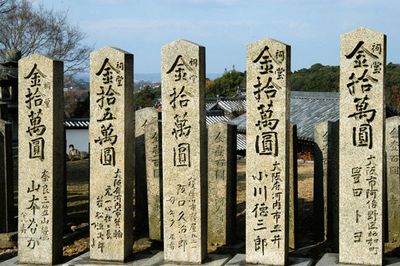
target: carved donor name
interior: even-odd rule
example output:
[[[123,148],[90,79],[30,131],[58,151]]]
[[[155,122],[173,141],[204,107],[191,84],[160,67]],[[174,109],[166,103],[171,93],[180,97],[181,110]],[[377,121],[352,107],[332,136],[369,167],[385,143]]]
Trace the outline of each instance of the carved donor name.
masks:
[[[207,250],[206,227],[207,216],[206,187],[207,186],[205,132],[204,96],[205,80],[205,48],[184,40],[179,40],[163,46],[161,54],[162,62],[162,86],[163,126],[162,130],[163,178],[164,259],[168,261],[198,263],[202,262],[206,255]]]
[[[19,61],[19,95],[18,106],[19,124],[18,181],[18,259],[20,263],[33,264],[48,264],[55,263],[62,255],[62,239],[64,215],[63,210],[65,177],[64,176],[64,130],[63,122],[64,118],[63,105],[63,63],[44,56],[35,54],[27,57]]]
[[[339,217],[339,263],[370,265],[378,265],[382,263],[383,249],[383,236],[382,215],[384,148],[384,93],[383,88],[386,59],[386,39],[385,35],[365,28],[361,28],[341,36],[340,71],[340,144]]]
[[[131,254],[133,233],[132,216],[133,189],[134,119],[133,96],[133,55],[124,51],[110,47],[106,47],[91,53],[90,62],[90,116],[91,114],[89,132],[90,148],[90,258],[99,260],[122,261]]]
[[[289,99],[288,95],[289,91],[288,84],[290,69],[290,46],[284,44],[274,40],[261,40],[249,45],[247,51],[247,138],[246,195],[246,263],[257,263],[271,265],[285,265],[288,251],[288,243],[287,212],[289,189],[288,185],[289,165]]]

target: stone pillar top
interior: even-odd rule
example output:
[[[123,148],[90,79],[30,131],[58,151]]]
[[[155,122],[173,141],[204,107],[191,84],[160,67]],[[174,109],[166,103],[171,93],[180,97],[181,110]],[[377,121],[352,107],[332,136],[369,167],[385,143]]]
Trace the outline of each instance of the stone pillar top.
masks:
[[[341,36],[340,65],[340,124],[339,187],[339,263],[377,265],[382,263],[383,253],[383,181],[384,149],[385,145],[384,132],[385,107],[384,102],[384,76],[386,61],[386,36],[382,33],[364,28],[360,28]]]
[[[162,46],[161,55],[162,95],[162,114],[163,192],[164,228],[164,256],[167,261],[190,263],[201,263],[205,258],[207,251],[207,208],[206,203],[207,177],[206,134],[204,101],[205,89],[205,48],[184,40],[178,40]]]

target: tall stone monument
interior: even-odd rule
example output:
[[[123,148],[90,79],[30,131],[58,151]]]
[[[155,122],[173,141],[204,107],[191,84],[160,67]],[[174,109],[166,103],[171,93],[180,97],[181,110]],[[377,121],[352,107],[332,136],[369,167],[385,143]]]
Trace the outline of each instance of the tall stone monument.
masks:
[[[287,261],[288,249],[288,224],[289,188],[288,184],[290,159],[289,150],[289,111],[289,90],[288,83],[290,71],[290,46],[274,40],[261,40],[249,45],[247,49],[247,107],[246,190],[246,263],[274,265],[285,265]]]
[[[90,53],[90,125],[89,130],[90,154],[90,258],[97,260],[122,261],[131,254],[133,233],[132,215],[134,162],[134,118],[133,95],[133,55],[122,50],[110,47],[106,47]]]
[[[162,173],[161,142],[161,124],[156,120],[145,125],[145,148],[147,183],[148,210],[149,230],[149,239],[161,241],[163,238],[163,234],[162,230],[163,226],[162,203]]]
[[[162,47],[161,55],[162,91],[162,116],[163,122],[162,133],[163,175],[164,244],[164,257],[166,261],[193,263],[201,263],[207,255],[207,175],[205,111],[204,97],[205,93],[205,48],[185,40],[177,40]]]
[[[221,122],[208,126],[208,246],[213,245],[220,246],[232,243],[236,229],[236,151],[236,126]]]
[[[14,206],[13,167],[12,140],[12,124],[9,122],[0,119],[0,233],[7,233],[12,232],[16,230],[15,210]]]
[[[385,111],[384,104],[384,77],[386,61],[386,35],[364,28],[360,28],[341,36],[340,67],[340,148],[339,163],[340,167],[339,194],[339,263],[370,265],[381,265],[383,258],[383,181],[384,149],[385,145],[384,132]]]
[[[319,241],[327,240],[333,244],[333,250],[337,252],[338,250],[338,205],[338,193],[339,173],[338,169],[339,165],[338,147],[339,137],[339,122],[326,121],[315,124],[314,131],[314,139],[315,143],[314,148],[314,212],[315,230],[317,230]]]
[[[134,221],[136,233],[143,236],[147,236],[149,233],[149,214],[152,210],[148,209],[148,201],[147,170],[146,161],[147,163],[145,143],[145,130],[147,125],[158,121],[158,113],[156,109],[152,107],[147,107],[137,110],[135,113],[135,187],[134,191],[135,193],[135,217]]]
[[[399,132],[400,122],[400,116],[395,116],[386,119],[386,170],[387,192],[387,202],[388,224],[388,241],[392,243],[400,242],[400,170],[399,172],[400,162],[399,157],[400,153],[399,142],[400,136]]]
[[[63,101],[63,63],[42,55],[35,54],[24,58],[19,61],[19,96],[18,101],[19,129],[18,136],[19,140],[18,189],[18,262],[29,264],[50,264],[56,262],[62,255],[63,220],[64,188],[65,183],[64,168],[65,157],[64,152],[64,129],[63,122],[64,118]]]

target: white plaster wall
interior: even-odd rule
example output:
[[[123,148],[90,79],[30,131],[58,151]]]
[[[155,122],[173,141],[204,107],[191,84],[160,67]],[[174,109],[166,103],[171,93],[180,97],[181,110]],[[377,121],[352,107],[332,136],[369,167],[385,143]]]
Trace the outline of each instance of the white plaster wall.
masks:
[[[89,151],[88,133],[88,129],[67,129],[66,132],[66,139],[67,143],[66,148],[66,152],[68,155],[68,148],[70,144],[73,144],[75,148],[76,148],[80,151],[87,152]]]

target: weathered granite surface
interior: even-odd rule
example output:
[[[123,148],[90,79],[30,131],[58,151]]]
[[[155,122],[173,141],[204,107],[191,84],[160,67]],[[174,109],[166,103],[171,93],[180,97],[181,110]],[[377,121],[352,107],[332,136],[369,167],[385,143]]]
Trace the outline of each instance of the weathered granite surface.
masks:
[[[284,265],[297,266],[310,266],[313,264],[313,260],[309,258],[293,257],[289,257],[288,259],[288,263]],[[255,265],[246,263],[246,255],[244,254],[237,254],[230,260],[224,265],[235,265],[240,266],[251,265]]]
[[[236,150],[236,126],[221,122],[208,126],[208,245],[215,245],[217,246],[228,245],[232,243],[236,230]]]
[[[207,156],[204,97],[205,93],[205,48],[196,44],[183,40],[177,40],[162,47],[161,55],[162,91],[162,117],[163,123],[162,132],[163,178],[164,248],[164,260],[169,261],[187,263],[200,263],[205,259],[207,251]]]
[[[19,61],[19,88],[18,111],[19,119],[18,184],[18,258],[21,263],[34,264],[48,264],[57,262],[62,255],[62,237],[64,220],[65,184],[64,164],[65,160],[64,150],[65,145],[63,119],[64,121],[63,99],[63,63],[42,55],[35,54],[24,58]]]
[[[261,40],[251,44],[247,48],[247,115],[246,184],[246,248],[246,263],[254,263],[278,265],[284,265],[287,260],[288,251],[289,189],[288,183],[290,158],[289,147],[289,130],[290,126],[289,117],[289,87],[288,83],[290,72],[290,46],[274,40]]]
[[[90,258],[99,260],[122,261],[131,254],[133,237],[133,216],[132,212],[134,167],[134,119],[133,96],[133,54],[111,47],[105,47],[91,53],[90,58],[90,125],[89,130],[90,152]]]
[[[148,176],[146,162],[145,135],[145,129],[148,124],[158,121],[158,112],[152,107],[147,107],[137,110],[135,113],[135,184],[134,192],[135,190],[135,229],[137,233],[143,236],[146,236],[150,234],[149,229],[149,212],[151,211],[148,207],[148,195],[147,178]]]
[[[399,172],[400,164],[400,159],[399,161],[400,151],[399,143],[400,137],[399,131],[400,125],[400,117],[398,116],[386,118],[386,169],[387,191],[387,198],[388,232],[388,241],[393,243],[396,242],[400,242],[400,170]]]
[[[385,110],[384,105],[384,76],[386,61],[386,35],[364,28],[360,28],[341,36],[340,67],[340,145],[339,216],[339,263],[358,263],[368,265],[377,265],[382,262],[383,252],[383,173],[385,140],[384,135]]]
[[[343,264],[339,263],[339,255],[336,253],[327,253],[317,262],[316,266],[355,266],[366,265],[364,264]],[[400,260],[399,258],[391,257],[385,257],[380,265],[391,266],[400,266]]]
[[[149,238],[153,240],[157,240],[161,241],[163,238],[163,234],[162,230],[163,226],[162,203],[162,173],[161,142],[161,123],[156,120],[156,121],[147,124],[145,128],[145,150],[146,164],[147,186],[148,208],[149,232]]]
[[[338,154],[339,130],[339,122],[325,121],[315,125],[314,134],[315,145],[314,146],[314,217],[316,234],[318,237],[319,241],[327,240],[332,243],[332,247],[334,251],[338,251],[338,216],[339,218],[338,211],[338,192],[339,178],[338,174],[339,162]]]

